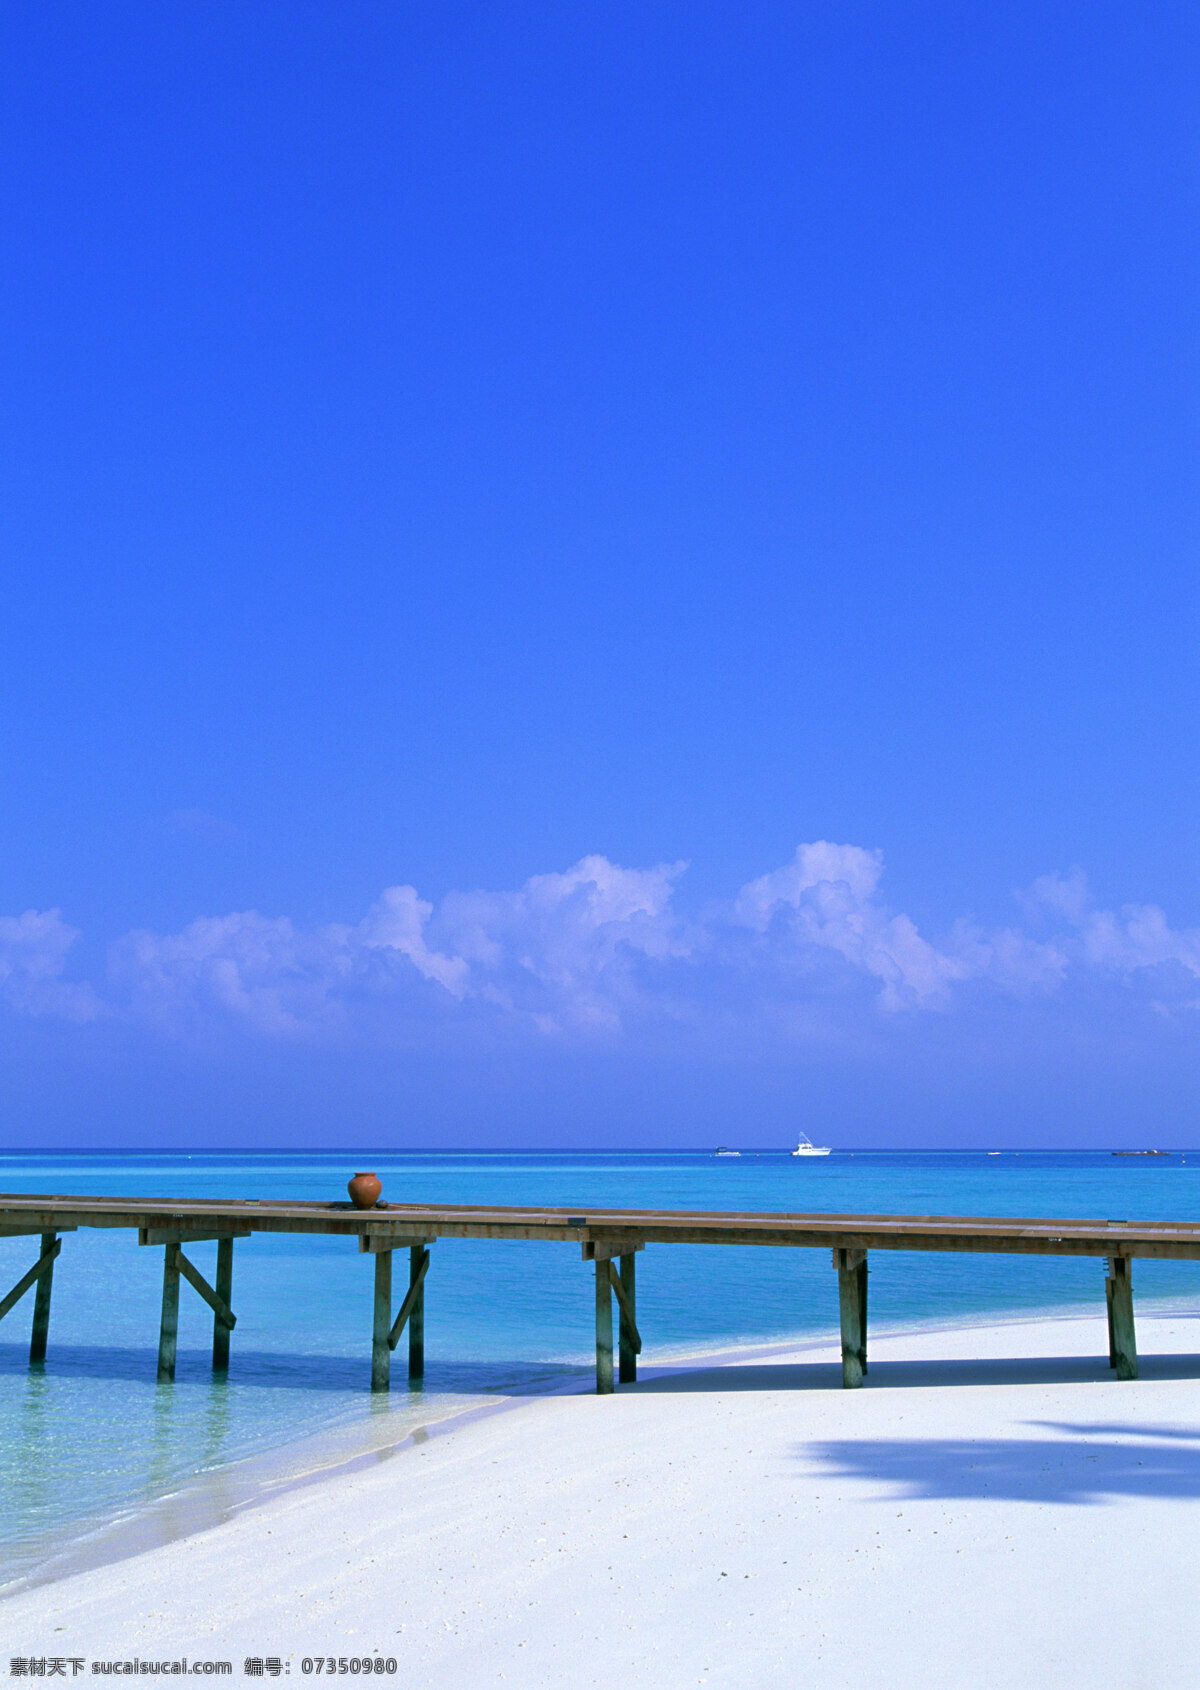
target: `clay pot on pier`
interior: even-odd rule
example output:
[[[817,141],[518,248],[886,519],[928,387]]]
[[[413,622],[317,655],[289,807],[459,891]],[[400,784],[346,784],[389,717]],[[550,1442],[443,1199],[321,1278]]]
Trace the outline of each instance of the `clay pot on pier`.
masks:
[[[378,1176],[373,1172],[358,1172],[348,1181],[348,1193],[355,1207],[362,1209],[368,1209],[375,1206],[381,1193],[382,1185]]]

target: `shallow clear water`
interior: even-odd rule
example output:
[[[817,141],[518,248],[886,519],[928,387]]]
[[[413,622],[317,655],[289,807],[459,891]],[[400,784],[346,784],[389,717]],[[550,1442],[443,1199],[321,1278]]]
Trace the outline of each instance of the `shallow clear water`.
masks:
[[[435,1245],[426,1296],[426,1379],[418,1390],[408,1388],[400,1347],[389,1398],[369,1397],[372,1264],[347,1240],[259,1235],[236,1245],[233,1305],[238,1316],[228,1379],[211,1376],[211,1314],[185,1284],[181,1288],[180,1349],[175,1385],[155,1385],[162,1252],[138,1247],[134,1232],[68,1233],[56,1268],[48,1359],[33,1370],[27,1361],[32,1292],[0,1326],[0,1579],[23,1575],[69,1538],[238,1462],[338,1428],[394,1436],[461,1403],[584,1379],[592,1360],[592,1281],[577,1246],[452,1240]],[[1115,1158],[1108,1154],[844,1153],[811,1162],[776,1153],[716,1159],[710,1154],[396,1155],[340,1152],[334,1155],[0,1157],[0,1189],[86,1195],[341,1198],[349,1172],[373,1166],[393,1201],[649,1207],[1094,1217],[1100,1219],[1200,1219],[1200,1152],[1185,1158]],[[648,1362],[684,1353],[836,1332],[836,1284],[826,1251],[650,1245],[638,1261],[638,1316]],[[977,1321],[994,1314],[1103,1303],[1102,1267],[1094,1260],[877,1253],[872,1257],[871,1324]],[[1200,1264],[1138,1262],[1136,1296],[1192,1304],[1200,1293]],[[19,1278],[36,1253],[31,1239],[0,1240],[0,1293]],[[188,1251],[211,1280],[216,1245]]]

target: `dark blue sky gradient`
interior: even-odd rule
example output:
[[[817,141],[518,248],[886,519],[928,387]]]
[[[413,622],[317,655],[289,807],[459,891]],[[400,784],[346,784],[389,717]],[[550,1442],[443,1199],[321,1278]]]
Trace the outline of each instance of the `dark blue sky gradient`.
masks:
[[[1179,4],[631,5],[101,4],[11,11],[0,22],[0,540],[5,560],[2,913],[56,907],[82,932],[70,970],[105,990],[107,947],[133,927],[170,934],[198,918],[251,909],[306,925],[357,921],[385,886],[408,882],[435,904],[452,889],[510,888],[594,852],[631,867],[688,859],[677,906],[693,913],[822,838],[884,851],[886,900],[927,932],[1019,921],[1013,889],[1081,865],[1100,905],[1160,904],[1176,930],[1200,925],[1197,780],[1197,50],[1195,14]],[[872,1142],[955,1141],[979,1107],[1030,1119],[1033,1140],[1081,1143],[1148,1110],[1194,1114],[1195,1021],[1164,1031],[1084,995],[997,1028],[960,1005],[861,1043],[776,1050],[751,1082],[734,1049],[711,1069],[644,1036],[633,1049],[407,1042],[390,1048],[167,1035],[115,1013],[84,1025],[1,1011],[0,1132],[14,1142],[203,1139],[209,1117],[258,1142],[315,1142],[367,1119],[377,1141],[399,1094],[420,1141],[527,1142],[704,1142],[741,1108],[787,1125],[804,1103]]]

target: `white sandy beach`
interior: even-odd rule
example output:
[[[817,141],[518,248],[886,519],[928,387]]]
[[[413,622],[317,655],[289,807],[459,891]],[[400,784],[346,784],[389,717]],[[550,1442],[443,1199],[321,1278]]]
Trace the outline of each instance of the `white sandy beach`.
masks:
[[[0,1653],[10,1655],[232,1659],[237,1682],[246,1656],[279,1655],[299,1679],[304,1655],[396,1656],[395,1684],[451,1690],[484,1685],[670,1687],[690,1684],[983,1690],[1043,1684],[1159,1689],[1200,1683],[1195,1630],[1200,1520],[1200,1320],[1139,1315],[1142,1378],[1119,1384],[1107,1370],[1104,1319],[1039,1321],[875,1339],[866,1387],[844,1393],[834,1350],[649,1376],[613,1397],[562,1396],[531,1400],[418,1441],[372,1467],[285,1493],[223,1525],[0,1602]]]

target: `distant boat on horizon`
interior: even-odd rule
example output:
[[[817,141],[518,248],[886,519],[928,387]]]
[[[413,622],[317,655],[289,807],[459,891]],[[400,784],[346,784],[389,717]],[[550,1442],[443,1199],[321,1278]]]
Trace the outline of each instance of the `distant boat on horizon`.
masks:
[[[828,1156],[831,1152],[831,1147],[815,1147],[805,1133],[800,1132],[798,1146],[790,1153],[794,1157]]]
[[[739,1157],[742,1153],[737,1150],[722,1146],[716,1148],[714,1154],[719,1157]]]

